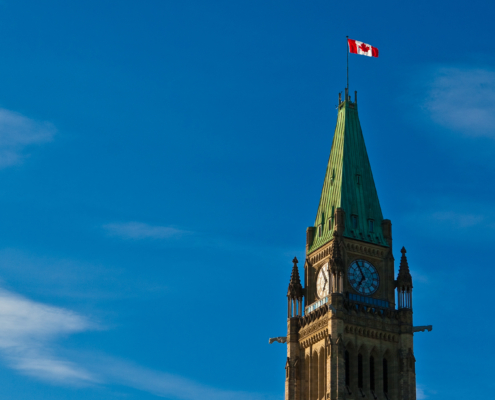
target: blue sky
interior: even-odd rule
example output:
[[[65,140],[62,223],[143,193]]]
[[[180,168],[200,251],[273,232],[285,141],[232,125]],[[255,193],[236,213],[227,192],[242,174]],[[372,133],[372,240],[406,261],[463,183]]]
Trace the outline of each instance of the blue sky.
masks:
[[[414,281],[415,324],[434,324],[433,332],[416,334],[418,399],[465,399],[485,396],[493,387],[490,307],[495,276],[491,252],[495,231],[494,187],[495,111],[494,5],[485,1],[458,2],[432,1],[401,2],[257,1],[5,1],[0,2],[0,374],[1,399],[198,399],[283,400],[285,346],[268,344],[268,338],[286,334],[286,293],[293,256],[304,259],[305,230],[314,220],[336,120],[335,106],[345,85],[346,35],[380,48],[379,59],[350,55],[350,87],[358,92],[360,117],[384,216],[392,220],[395,258],[405,245]]]

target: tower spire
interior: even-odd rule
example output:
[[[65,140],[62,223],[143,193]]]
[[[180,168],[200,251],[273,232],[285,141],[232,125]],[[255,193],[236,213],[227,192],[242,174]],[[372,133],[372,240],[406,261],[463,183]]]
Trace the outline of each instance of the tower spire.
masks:
[[[382,230],[383,217],[364,140],[358,115],[357,98],[357,92],[352,102],[346,87],[344,99],[339,102],[337,123],[315,222],[315,231],[308,246],[308,254],[333,239],[333,232],[336,227],[336,212],[338,208],[342,208],[344,220],[342,236],[388,247],[388,243],[384,238]]]

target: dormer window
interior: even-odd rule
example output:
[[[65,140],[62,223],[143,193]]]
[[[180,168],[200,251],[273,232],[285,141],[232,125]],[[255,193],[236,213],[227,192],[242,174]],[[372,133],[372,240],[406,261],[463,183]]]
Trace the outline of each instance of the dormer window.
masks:
[[[369,228],[369,232],[372,233],[374,232],[374,220],[370,219],[369,221],[368,219]]]
[[[351,215],[351,225],[353,229],[356,229],[358,225],[358,216],[356,215]]]
[[[329,231],[332,230],[333,226],[333,218],[329,218],[328,223],[328,229]]]
[[[322,229],[323,231],[322,227],[323,228],[321,224],[318,226],[318,236],[321,237],[322,235]]]
[[[356,181],[357,185],[360,185],[361,183],[361,175],[357,174],[356,175]]]

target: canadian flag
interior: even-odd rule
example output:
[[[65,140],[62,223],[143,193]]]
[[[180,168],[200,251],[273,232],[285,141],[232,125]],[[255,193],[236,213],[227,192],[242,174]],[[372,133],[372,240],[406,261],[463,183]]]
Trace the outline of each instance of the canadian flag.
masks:
[[[367,56],[372,57],[378,57],[378,50],[377,48],[359,41],[348,39],[349,51],[351,53],[353,53]]]

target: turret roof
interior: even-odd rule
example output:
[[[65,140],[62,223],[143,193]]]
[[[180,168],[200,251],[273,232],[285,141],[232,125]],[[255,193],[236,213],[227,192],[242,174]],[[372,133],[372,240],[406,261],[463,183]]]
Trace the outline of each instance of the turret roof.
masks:
[[[398,276],[397,281],[398,285],[410,283],[412,287],[412,277],[410,273],[410,272],[406,255],[406,250],[404,246],[401,250],[402,255],[401,258]]]
[[[302,294],[303,290],[300,280],[297,264],[298,262],[296,256],[293,260],[294,265],[292,270],[291,277],[288,289],[288,293],[287,295],[288,297],[297,298],[302,298]]]

